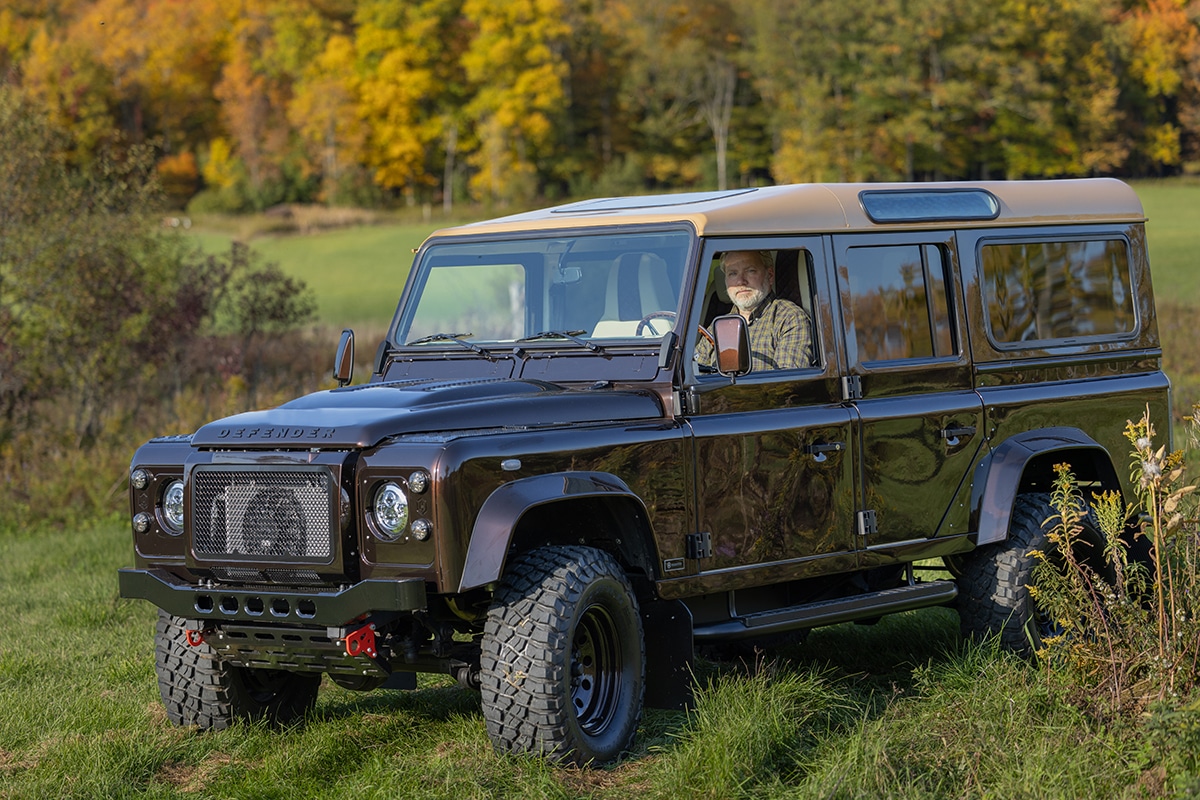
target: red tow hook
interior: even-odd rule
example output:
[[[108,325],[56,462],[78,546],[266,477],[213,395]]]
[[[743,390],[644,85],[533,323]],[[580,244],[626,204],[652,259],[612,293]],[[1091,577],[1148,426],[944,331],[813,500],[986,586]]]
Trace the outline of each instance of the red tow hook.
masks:
[[[371,658],[377,657],[375,630],[375,625],[366,625],[345,637],[344,643],[347,656],[354,657],[364,654]]]
[[[204,643],[204,630],[199,630],[187,629],[185,632],[185,638],[188,645],[193,647],[197,647]]]

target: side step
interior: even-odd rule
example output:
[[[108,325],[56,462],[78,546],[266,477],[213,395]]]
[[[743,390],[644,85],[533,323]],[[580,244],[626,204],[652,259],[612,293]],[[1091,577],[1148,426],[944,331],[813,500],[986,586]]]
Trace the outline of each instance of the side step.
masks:
[[[957,597],[957,585],[952,581],[932,581],[890,589],[741,616],[715,623],[698,625],[694,628],[693,637],[696,642],[737,640],[773,634],[795,629],[823,626],[948,603]]]

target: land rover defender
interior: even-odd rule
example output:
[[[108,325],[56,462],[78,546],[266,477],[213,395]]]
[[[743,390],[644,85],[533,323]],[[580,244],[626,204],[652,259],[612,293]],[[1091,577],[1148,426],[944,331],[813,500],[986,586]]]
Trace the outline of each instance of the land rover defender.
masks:
[[[412,688],[418,672],[448,673],[480,694],[488,733],[499,752],[536,752],[565,763],[607,762],[629,749],[645,706],[677,708],[689,703],[691,661],[696,644],[762,640],[773,635],[935,605],[954,605],[968,634],[994,634],[1016,652],[1036,646],[1041,620],[1027,592],[1055,463],[1069,462],[1082,484],[1129,494],[1124,425],[1148,412],[1161,431],[1169,428],[1168,381],[1162,370],[1141,205],[1131,188],[1114,179],[1029,182],[801,185],[584,201],[436,232],[420,247],[368,381],[352,383],[354,334],[344,332],[335,361],[336,388],[207,424],[192,434],[154,439],[136,450],[129,477],[135,566],[120,571],[120,594],[157,605],[156,664],[163,702],[173,723],[219,729],[238,719],[291,720],[313,707],[322,675],[349,689]],[[769,254],[776,295],[802,307],[812,347],[807,367],[753,370],[747,320],[733,308],[720,271],[721,254],[749,250]]]

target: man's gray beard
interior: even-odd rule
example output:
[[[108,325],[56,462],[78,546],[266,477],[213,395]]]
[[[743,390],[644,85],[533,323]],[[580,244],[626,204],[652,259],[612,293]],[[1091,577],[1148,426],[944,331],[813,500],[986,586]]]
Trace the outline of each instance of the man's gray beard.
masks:
[[[735,306],[740,310],[748,313],[752,311],[766,298],[767,291],[760,289],[751,291],[754,293],[747,297],[741,298],[736,293],[731,292],[731,298]]]

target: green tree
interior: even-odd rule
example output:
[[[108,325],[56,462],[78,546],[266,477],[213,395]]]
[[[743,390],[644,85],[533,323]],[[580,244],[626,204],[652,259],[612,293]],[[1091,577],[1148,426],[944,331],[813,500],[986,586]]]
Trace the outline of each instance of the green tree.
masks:
[[[91,165],[71,169],[56,154],[64,138],[9,86],[0,87],[0,178],[7,189],[0,196],[0,373],[0,444],[17,429],[38,425],[38,413],[50,401],[60,415],[68,413],[75,446],[86,446],[97,437],[104,420],[116,412],[113,397],[145,380],[165,360],[172,336],[186,334],[175,315],[178,293],[189,278],[190,258],[180,239],[160,232],[153,215],[157,204],[153,181],[153,154],[137,147],[117,156],[102,155]]]

